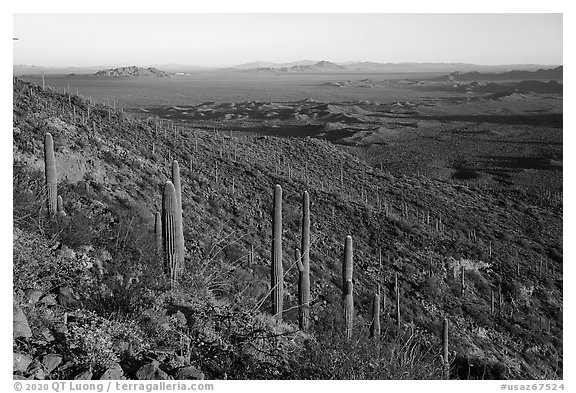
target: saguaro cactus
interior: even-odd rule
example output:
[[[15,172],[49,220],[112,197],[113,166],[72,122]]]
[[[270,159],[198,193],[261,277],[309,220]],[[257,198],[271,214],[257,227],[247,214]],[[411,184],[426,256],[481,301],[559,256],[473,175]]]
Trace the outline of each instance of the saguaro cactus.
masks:
[[[395,273],[395,282],[396,308],[396,312],[397,328],[400,329],[401,325],[401,319],[400,298],[400,290],[397,273],[396,275]]]
[[[342,272],[343,280],[343,296],[344,310],[345,330],[346,338],[351,340],[353,327],[353,315],[354,311],[353,302],[353,283],[352,279],[353,275],[353,245],[351,236],[347,236],[345,240],[343,266]]]
[[[444,317],[443,324],[442,336],[443,354],[443,363],[444,377],[445,379],[449,379],[449,358],[448,345],[449,341],[448,334],[448,320]]]
[[[461,288],[460,295],[463,296],[464,296],[465,291],[466,287],[465,282],[465,270],[464,266],[461,266]]]
[[[301,330],[306,330],[308,321],[307,316],[304,312],[304,288],[306,284],[304,276],[305,276],[305,271],[304,266],[302,262],[302,257],[301,253],[299,249],[295,249],[295,258],[299,273],[298,284],[298,295],[299,317],[299,326]]]
[[[165,269],[170,279],[171,285],[174,286],[183,266],[184,256],[182,252],[183,246],[182,241],[183,237],[182,216],[178,205],[175,188],[172,182],[166,181],[164,191],[162,205],[162,233]]]
[[[179,165],[177,161],[173,159],[172,166],[172,182],[174,186],[176,194],[177,201],[179,213],[182,221],[182,197],[181,186]],[[183,230],[180,234],[181,238],[179,244],[181,247],[180,251],[183,256],[185,253],[185,244],[183,234]]]
[[[495,290],[491,289],[491,315],[495,314],[494,313],[494,308],[495,310],[494,304],[495,306],[495,300],[494,291]]]
[[[310,304],[309,306],[310,300],[310,222],[309,199],[309,195],[306,190],[303,194],[302,217],[302,231],[301,238],[302,260],[302,264],[303,268],[302,277],[301,305],[300,310],[300,328],[303,330],[307,330],[309,326]]]
[[[499,283],[498,290],[498,314],[500,317],[502,310],[503,303],[502,288],[500,284]]]
[[[372,311],[372,318],[370,330],[370,337],[378,337],[381,331],[380,322],[380,286],[378,286],[377,291],[373,296]]]
[[[272,313],[276,320],[280,322],[282,319],[283,305],[283,276],[282,253],[282,188],[279,184],[275,185],[274,194],[272,230],[272,258],[271,279],[272,301]]]
[[[52,135],[46,132],[44,142],[44,148],[45,178],[47,193],[47,204],[48,214],[51,216],[55,215],[57,211],[57,176]]]

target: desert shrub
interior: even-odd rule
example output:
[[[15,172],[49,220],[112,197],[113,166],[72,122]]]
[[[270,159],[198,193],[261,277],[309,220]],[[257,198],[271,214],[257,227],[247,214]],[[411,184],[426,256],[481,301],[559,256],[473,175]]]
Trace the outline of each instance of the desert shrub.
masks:
[[[502,363],[489,361],[484,359],[465,357],[461,355],[457,355],[451,366],[451,378],[463,380],[492,380],[496,379],[498,380],[507,379],[508,374],[506,366]]]
[[[477,303],[471,302],[466,302],[462,307],[464,313],[472,317],[478,325],[483,326],[491,326],[493,323],[492,317],[490,314],[489,310],[485,308],[483,304],[482,305]]]
[[[490,284],[482,275],[479,271],[472,270],[467,272],[466,278],[468,282],[473,284],[473,285],[479,293],[480,296],[489,297],[491,288]]]
[[[73,314],[74,321],[69,323],[69,330],[67,336],[67,343],[75,364],[78,366],[102,371],[114,363],[125,359],[148,348],[143,332],[134,322],[125,322],[98,317],[95,313],[85,310],[81,310]]]
[[[441,365],[438,360],[439,348],[425,335],[417,331],[407,331],[397,336],[390,337],[386,334],[388,326],[384,325],[383,334],[380,339],[375,340],[368,338],[367,332],[357,330],[352,340],[348,341],[344,338],[341,312],[336,312],[335,307],[327,307],[320,318],[330,323],[325,323],[326,329],[316,332],[316,340],[308,340],[296,363],[290,365],[293,369],[291,378],[300,379],[441,379]]]
[[[442,281],[438,276],[433,276],[426,279],[422,285],[420,289],[422,293],[427,299],[431,300],[435,299],[441,295],[441,287]]]
[[[34,233],[22,231],[15,228],[13,234],[13,269],[14,289],[26,289],[32,287],[39,289],[51,289],[63,286],[75,286],[79,283],[86,284],[92,281],[90,273],[83,264],[79,263],[74,257],[69,257],[64,254],[57,255],[48,245],[44,239]]]

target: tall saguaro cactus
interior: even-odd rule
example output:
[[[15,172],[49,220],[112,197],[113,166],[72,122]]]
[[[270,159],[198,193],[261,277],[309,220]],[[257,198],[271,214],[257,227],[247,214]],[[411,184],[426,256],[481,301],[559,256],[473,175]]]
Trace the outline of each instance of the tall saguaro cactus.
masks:
[[[463,297],[466,289],[465,276],[465,270],[464,266],[461,266],[461,281],[460,296]]]
[[[443,324],[442,337],[443,353],[442,357],[443,361],[444,379],[449,379],[449,359],[448,344],[449,340],[448,335],[448,320],[444,317]]]
[[[165,269],[170,278],[171,284],[173,287],[183,267],[184,256],[182,252],[183,246],[182,241],[183,237],[182,216],[178,205],[175,188],[172,182],[168,181],[165,184],[162,205],[162,233]]]
[[[342,270],[343,282],[343,296],[344,310],[345,330],[346,338],[351,340],[353,327],[353,315],[354,311],[353,302],[353,283],[352,279],[353,275],[353,245],[351,236],[347,236],[345,240],[343,266]]]
[[[278,322],[282,321],[283,305],[283,276],[282,253],[282,190],[281,186],[277,184],[274,190],[274,195],[272,229],[272,258],[271,279],[272,301],[272,313]]]
[[[372,319],[370,329],[370,336],[375,338],[379,336],[381,331],[380,322],[380,286],[378,286],[377,291],[373,296],[372,311]]]
[[[44,142],[44,152],[45,174],[45,178],[47,193],[47,206],[49,216],[54,216],[57,211],[57,176],[52,135],[46,132]]]
[[[303,295],[305,283],[305,271],[304,266],[302,262],[302,256],[300,251],[297,247],[295,250],[295,258],[297,266],[299,272],[298,283],[298,295],[299,317],[299,326],[301,330],[305,330],[308,326],[307,315],[304,314],[304,297]]]
[[[182,206],[182,193],[180,175],[180,171],[178,161],[173,160],[172,165],[172,182],[174,186],[176,194],[177,202],[181,221],[182,219],[182,213],[183,215]],[[183,230],[179,234],[181,237],[179,244],[181,247],[180,251],[183,256],[185,255],[185,244],[183,234]]]
[[[175,188],[177,200],[179,208],[180,209],[182,209],[181,187],[180,174],[179,165],[177,160],[173,160],[171,170],[172,168],[172,182]]]
[[[395,276],[395,287],[396,307],[396,317],[397,327],[399,331],[401,327],[401,319],[400,298],[400,290],[397,273]]]
[[[302,231],[301,238],[302,260],[302,265],[303,269],[302,276],[301,304],[300,309],[300,328],[306,331],[309,327],[310,305],[309,306],[310,300],[310,220],[309,199],[309,195],[307,191],[304,191],[303,195],[302,216]]]

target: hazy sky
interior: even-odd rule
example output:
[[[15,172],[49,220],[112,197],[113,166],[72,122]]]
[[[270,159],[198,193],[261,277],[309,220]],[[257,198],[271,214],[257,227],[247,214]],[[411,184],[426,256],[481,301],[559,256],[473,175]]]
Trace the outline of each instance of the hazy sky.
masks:
[[[480,64],[562,64],[562,14],[14,14],[14,36],[20,39],[14,42],[13,64],[53,66],[128,65],[180,64],[206,66],[228,66],[254,61],[287,62],[306,59],[341,62],[353,60],[380,62],[462,62]]]

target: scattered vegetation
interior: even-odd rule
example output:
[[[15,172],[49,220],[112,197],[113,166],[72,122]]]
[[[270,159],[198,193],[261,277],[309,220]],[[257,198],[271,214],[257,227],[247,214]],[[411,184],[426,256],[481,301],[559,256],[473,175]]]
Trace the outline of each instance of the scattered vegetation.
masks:
[[[29,358],[28,364],[15,361],[14,374],[23,378],[142,378],[148,369],[166,378],[267,379],[426,379],[443,378],[442,325],[445,316],[450,322],[450,378],[562,378],[562,204],[553,199],[515,189],[478,189],[416,176],[393,176],[370,166],[324,140],[225,135],[156,119],[135,119],[119,111],[74,95],[62,94],[14,79],[14,165],[13,169],[14,263],[14,305],[22,310],[31,333],[14,329],[14,358]],[[179,275],[167,276],[155,233],[155,213],[163,211],[162,196],[167,179],[173,182],[172,161],[180,163],[181,197],[173,197],[181,211],[185,251]],[[299,329],[299,269],[294,249],[301,248],[302,192],[309,192],[310,218],[310,290],[309,329]],[[274,184],[282,186],[282,242],[281,255],[283,287],[281,320],[271,315],[272,208]],[[58,190],[66,216],[49,217],[44,172],[44,139],[47,132],[53,136]],[[354,237],[352,320],[345,324],[342,294],[343,242],[348,234]],[[381,286],[381,334],[370,338],[374,290]],[[492,313],[490,293],[501,285],[503,303]],[[466,291],[460,294],[460,269],[466,270]]]

